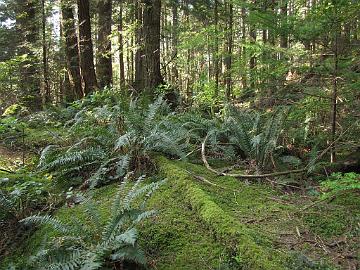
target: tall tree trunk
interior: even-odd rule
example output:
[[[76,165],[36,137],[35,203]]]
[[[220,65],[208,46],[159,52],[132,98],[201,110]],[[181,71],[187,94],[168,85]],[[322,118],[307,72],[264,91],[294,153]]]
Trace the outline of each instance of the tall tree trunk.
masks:
[[[232,76],[231,72],[232,64],[233,34],[233,5],[231,1],[232,0],[230,0],[228,4],[228,19],[227,26],[228,24],[227,35],[227,54],[225,59],[226,75],[225,79],[226,87],[226,91],[225,96],[227,101],[230,101],[231,94],[232,88]]]
[[[254,94],[256,85],[256,77],[255,73],[256,65],[256,57],[253,52],[250,59],[250,63],[249,63],[251,79],[250,84],[251,90],[251,94]],[[256,43],[257,35],[257,30],[255,26],[251,24],[250,29],[250,41],[253,45],[254,44]],[[257,0],[253,0],[253,4],[256,5]]]
[[[119,41],[119,78],[120,88],[122,89],[125,85],[125,74],[124,55],[124,44],[122,30],[123,32],[123,4],[121,1],[119,4],[119,20],[118,24],[119,38],[118,43]]]
[[[29,45],[30,44],[34,46],[39,40],[39,30],[38,23],[36,19],[37,1],[35,0],[18,0],[17,4],[16,21],[16,29],[18,34],[19,42],[20,42],[18,51],[19,55],[27,55],[27,58],[21,63],[20,70],[20,80],[19,87],[22,91],[21,96],[21,102],[32,110],[37,110],[41,109],[41,96],[39,75],[38,64],[38,60],[33,50]]]
[[[65,40],[66,70],[67,68],[68,77],[71,90],[65,100],[71,101],[81,99],[84,95],[82,87],[80,68],[80,58],[79,53],[78,40],[75,23],[73,6],[72,5],[71,0],[61,0],[62,24],[62,29]]]
[[[112,15],[112,0],[98,0],[98,38],[97,42],[98,46],[97,63],[97,77],[100,88],[109,87],[112,83],[112,67],[111,46],[111,42],[110,35],[111,37]]]
[[[84,94],[86,95],[98,89],[98,86],[96,77],[94,64],[93,45],[91,33],[91,26],[89,4],[89,0],[77,0],[78,9],[79,37],[80,64],[81,68],[81,74],[83,82],[84,88]]]
[[[135,38],[135,45],[137,48],[135,55],[135,76],[134,80],[133,87],[137,92],[139,92],[143,89],[145,85],[144,78],[144,57],[143,58],[144,53],[144,49],[143,28],[143,8],[140,2],[139,1],[141,0],[134,0],[137,2],[135,3],[134,18],[136,23]]]
[[[334,59],[333,80],[333,88],[332,97],[331,124],[331,142],[332,144],[330,154],[330,162],[332,163],[336,162],[336,147],[335,143],[336,137],[336,130],[337,112],[337,108],[338,86],[338,80],[339,58],[339,41],[340,31],[342,30],[337,30],[335,34],[334,47]]]
[[[160,42],[161,8],[161,0],[142,0],[143,8],[138,5],[138,16],[137,20],[142,22],[142,27],[137,33],[137,44],[141,46],[136,53],[136,57],[135,84],[134,83],[135,88],[138,92],[147,91],[150,93],[159,85],[163,83],[160,66]]]
[[[288,48],[288,38],[286,26],[287,22],[288,5],[287,2],[289,0],[282,0],[280,9],[282,24],[282,32],[280,36],[280,47],[285,49]]]
[[[214,3],[214,17],[215,37],[215,41],[214,55],[213,57],[214,61],[214,65],[215,85],[215,96],[218,96],[219,92],[219,76],[220,72],[219,67],[219,44],[218,31],[219,23],[218,4],[218,0],[215,0]]]
[[[178,7],[178,2],[176,1],[172,6],[172,84],[177,86],[178,82],[179,72],[178,73],[177,65],[176,61],[178,52],[177,46],[178,46]]]
[[[42,18],[42,49],[43,79],[43,95],[44,97],[43,102],[46,104],[50,102],[51,102],[51,97],[49,81],[48,64],[47,50],[46,37],[46,15],[45,4],[45,0],[41,0]]]
[[[161,9],[161,0],[145,0],[144,3],[145,4],[143,16],[143,32],[145,44],[145,84],[145,89],[152,91],[152,90],[164,82],[161,74],[160,63],[160,31]]]
[[[243,8],[241,8],[241,24],[242,40],[243,44],[245,44],[246,40],[246,10],[243,6]],[[242,78],[241,78],[243,90],[247,88],[247,76],[246,72],[243,72]],[[246,59],[246,47],[244,46],[241,49],[241,55],[242,59]]]

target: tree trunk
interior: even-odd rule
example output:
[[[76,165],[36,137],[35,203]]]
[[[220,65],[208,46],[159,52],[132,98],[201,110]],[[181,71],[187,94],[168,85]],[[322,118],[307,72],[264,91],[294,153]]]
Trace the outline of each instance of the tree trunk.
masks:
[[[177,8],[178,3],[177,1],[173,4],[172,9],[172,82],[173,86],[178,84],[179,71],[178,73],[177,65],[176,61],[178,52],[177,48],[178,44],[178,6]]]
[[[46,104],[51,102],[51,97],[49,81],[48,64],[47,50],[46,37],[46,17],[45,4],[45,0],[41,0],[42,16],[42,49],[43,79],[43,97],[44,95],[43,103]]]
[[[243,7],[241,10],[241,23],[242,41],[245,45],[246,39],[246,9]],[[243,90],[247,88],[247,76],[246,72],[243,72],[243,74],[241,78]],[[246,48],[244,45],[241,49],[241,57],[244,59],[246,59]]]
[[[285,49],[288,48],[288,38],[286,26],[287,22],[287,15],[288,9],[287,0],[283,0],[281,4],[280,13],[281,11],[282,28],[282,32],[280,36],[280,47]]]
[[[137,27],[136,26],[135,37],[135,45],[137,48],[135,55],[135,76],[134,80],[133,87],[137,92],[139,92],[143,89],[145,84],[144,81],[144,58],[143,56],[145,52],[144,51],[144,46],[143,33],[142,35],[143,29],[142,25],[143,23],[143,8],[139,0],[134,0],[136,1],[135,6],[134,15]]]
[[[97,42],[98,46],[97,63],[97,77],[100,88],[109,87],[112,83],[112,67],[111,46],[111,42],[110,38],[111,34],[112,18],[112,0],[98,0],[98,38]]]
[[[120,2],[119,11],[119,20],[118,24],[119,38],[118,43],[119,41],[119,77],[120,89],[122,89],[125,85],[125,74],[124,55],[124,44],[122,30],[123,32],[123,9],[122,2]]]
[[[38,60],[33,50],[28,44],[35,45],[39,40],[39,29],[36,17],[36,2],[33,0],[18,0],[16,16],[16,29],[18,34],[19,42],[20,42],[18,51],[19,55],[27,55],[26,60],[22,61],[20,68],[20,78],[19,87],[22,91],[21,96],[21,102],[32,110],[37,110],[41,109],[41,96],[39,75],[39,71],[37,66]]]
[[[332,144],[330,154],[331,155],[330,160],[331,164],[336,162],[336,147],[335,143],[336,137],[336,130],[337,112],[338,80],[338,76],[339,52],[338,48],[339,44],[339,40],[340,30],[338,30],[335,35],[334,46],[334,60],[333,81],[333,85],[332,102],[331,123],[331,142]]]
[[[65,40],[66,67],[68,75],[69,82],[71,90],[65,100],[70,101],[78,100],[84,96],[84,93],[82,88],[80,68],[80,61],[78,43],[78,39],[76,31],[73,7],[70,0],[61,0],[62,24],[62,28]]]
[[[227,44],[227,54],[225,58],[226,75],[225,79],[226,87],[226,91],[225,96],[227,101],[230,101],[232,86],[232,76],[231,72],[232,64],[232,57],[233,37],[233,5],[230,0],[228,4],[228,15]]]
[[[80,63],[81,69],[81,73],[84,89],[84,94],[86,95],[98,89],[98,86],[95,71],[94,64],[93,45],[91,33],[91,26],[89,4],[89,0],[77,0],[78,7],[79,39]]]
[[[160,66],[160,35],[161,13],[161,0],[142,0],[143,8],[139,6],[137,8],[137,21],[142,22],[142,27],[137,32],[137,43],[140,47],[136,53],[136,60],[135,81],[134,86],[137,92],[148,91],[152,92],[156,87],[163,83]]]
[[[219,18],[218,11],[218,0],[215,0],[214,3],[214,17],[215,37],[215,41],[214,55],[213,57],[214,61],[214,65],[215,85],[215,96],[218,96],[219,92],[219,72],[220,74],[219,65],[219,55],[218,57],[219,49],[219,44],[218,31],[218,27],[219,21],[218,23]]]
[[[250,62],[249,64],[251,79],[250,84],[251,90],[251,94],[252,96],[255,92],[256,82],[255,67],[256,69],[256,57],[253,52],[250,58]],[[257,31],[255,26],[251,24],[250,29],[250,41],[253,45],[254,44],[256,43],[257,35]],[[256,5],[256,0],[253,0],[253,4]]]

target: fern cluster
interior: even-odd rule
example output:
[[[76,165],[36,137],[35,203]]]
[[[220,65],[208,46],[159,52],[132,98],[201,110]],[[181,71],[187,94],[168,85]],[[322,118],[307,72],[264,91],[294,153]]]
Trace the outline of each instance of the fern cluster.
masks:
[[[35,256],[31,257],[29,263],[29,269],[57,269],[61,270],[78,269],[113,269],[112,266],[121,264],[126,261],[134,262],[140,265],[146,265],[146,260],[144,254],[137,244],[138,233],[135,226],[141,221],[154,215],[155,210],[146,210],[146,201],[151,195],[165,180],[144,185],[144,177],[140,177],[131,187],[129,181],[125,179],[120,186],[119,190],[113,200],[109,214],[104,221],[98,206],[94,204],[93,200],[88,200],[83,204],[86,217],[86,222],[82,223],[77,220],[70,224],[66,224],[56,218],[52,217],[48,215],[42,216],[37,215],[28,217],[21,221],[26,225],[44,225],[52,227],[56,235],[47,241]]]
[[[229,111],[224,121],[224,128],[231,143],[239,147],[243,151],[247,158],[254,160],[256,163],[256,169],[260,171],[264,170],[270,162],[269,161],[271,156],[278,146],[278,140],[283,131],[283,126],[286,116],[286,111],[282,110],[279,110],[269,115],[261,115],[257,113],[249,111],[241,111],[233,108],[229,108]]]
[[[69,130],[70,145],[61,146],[52,145],[45,148],[40,158],[39,169],[43,171],[57,174],[58,178],[66,179],[80,176],[89,185],[93,187],[111,180],[122,178],[129,172],[140,174],[152,167],[151,155],[156,151],[170,156],[181,157],[185,156],[187,130],[169,121],[171,114],[167,105],[163,98],[159,97],[155,102],[149,105],[145,105],[139,101],[118,100],[117,103],[108,104],[98,107],[84,105],[66,125]]]

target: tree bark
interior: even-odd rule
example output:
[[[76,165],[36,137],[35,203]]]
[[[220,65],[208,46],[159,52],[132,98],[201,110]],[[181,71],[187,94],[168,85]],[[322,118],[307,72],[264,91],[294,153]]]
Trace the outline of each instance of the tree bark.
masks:
[[[218,0],[215,0],[214,3],[214,17],[215,37],[215,41],[214,55],[213,57],[214,61],[214,65],[215,85],[215,96],[218,96],[219,92],[219,76],[220,72],[219,67],[219,55],[218,57],[219,51],[219,47],[218,28],[219,21],[218,6]]]
[[[288,47],[288,36],[286,27],[287,22],[288,8],[287,0],[282,0],[281,6],[280,9],[282,24],[282,32],[280,36],[280,47],[284,49],[287,49]],[[280,53],[280,59],[284,58],[284,53]]]
[[[119,20],[118,24],[119,38],[118,43],[119,41],[119,77],[120,89],[122,89],[125,85],[125,74],[124,55],[124,44],[122,30],[123,32],[123,4],[121,1],[119,4]]]
[[[91,26],[89,4],[89,0],[77,0],[78,9],[79,37],[80,64],[81,68],[81,73],[83,84],[84,94],[86,95],[98,89],[98,85],[95,70],[94,64],[93,45],[91,33]]]
[[[42,49],[43,79],[43,87],[44,105],[50,103],[51,101],[51,97],[49,81],[48,62],[47,50],[46,37],[46,15],[45,4],[45,0],[41,0],[42,18]]]
[[[28,45],[31,44],[33,45],[39,43],[39,30],[38,23],[36,18],[37,14],[37,0],[18,0],[16,14],[16,29],[19,40],[19,46],[18,55],[27,55],[26,59],[21,63],[20,70],[20,77],[19,88],[22,90],[21,95],[21,102],[26,106],[32,110],[41,110],[41,92],[38,65],[38,60],[33,49]]]
[[[232,88],[232,76],[231,72],[232,64],[233,34],[233,5],[230,0],[228,4],[228,23],[227,36],[227,54],[225,58],[226,75],[225,79],[226,87],[226,91],[225,96],[227,101],[230,101]]]
[[[336,133],[337,110],[338,82],[338,72],[339,58],[338,56],[339,52],[338,48],[339,44],[338,45],[339,41],[340,30],[338,30],[335,35],[334,46],[334,60],[333,81],[333,87],[332,98],[331,125],[331,140],[332,144],[330,152],[330,162],[335,164],[336,160],[336,147],[335,143]]]
[[[246,10],[243,6],[243,8],[241,8],[241,28],[242,36],[241,38],[243,43],[245,44],[246,40]],[[242,84],[242,88],[245,89],[247,88],[247,76],[246,72],[243,72],[243,74],[241,77]],[[243,46],[240,51],[242,60],[243,59],[246,59],[246,48],[247,47]]]
[[[75,23],[73,7],[70,0],[61,0],[62,24],[62,29],[65,40],[66,67],[71,91],[70,90],[64,100],[71,101],[77,100],[85,96],[82,88],[80,68],[80,58],[79,53],[78,40]]]
[[[136,53],[136,60],[135,81],[134,86],[137,92],[149,91],[150,95],[157,86],[163,83],[160,66],[160,35],[161,13],[161,0],[142,0],[143,7],[138,6],[137,11],[138,16],[137,20],[142,22],[142,27],[137,32],[137,43],[140,47]]]
[[[256,70],[256,57],[253,52],[250,58],[250,62],[249,64],[251,79],[250,84],[251,90],[251,94],[252,96],[255,92],[256,82],[255,68]],[[253,45],[254,44],[256,43],[257,35],[257,30],[255,26],[251,24],[250,29],[250,41]],[[253,0],[253,4],[256,5],[256,0]]]
[[[178,82],[179,74],[176,61],[178,52],[177,48],[178,44],[178,30],[179,24],[178,19],[178,3],[177,1],[173,4],[172,9],[172,60],[173,58],[172,67],[172,84],[177,86]]]
[[[97,77],[100,89],[101,88],[107,87],[111,86],[113,77],[112,76],[112,67],[111,46],[111,42],[110,35],[111,37],[112,15],[112,0],[98,0],[98,38],[97,42],[98,46],[97,63]]]

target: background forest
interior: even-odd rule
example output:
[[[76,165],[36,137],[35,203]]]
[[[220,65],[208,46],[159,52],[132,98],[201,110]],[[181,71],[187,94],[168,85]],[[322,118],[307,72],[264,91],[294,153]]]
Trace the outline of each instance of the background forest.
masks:
[[[315,269],[360,269],[360,230],[360,2],[355,0],[164,0],[0,0],[0,233],[0,269]]]

